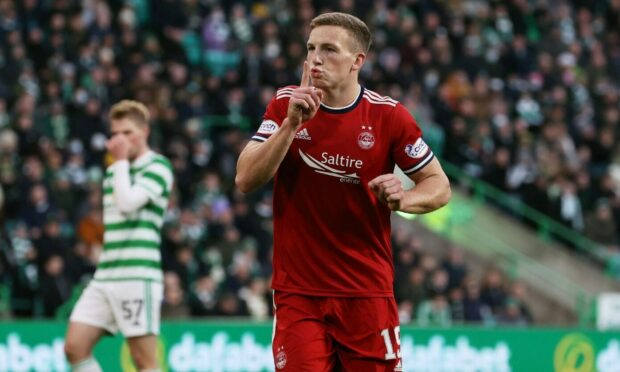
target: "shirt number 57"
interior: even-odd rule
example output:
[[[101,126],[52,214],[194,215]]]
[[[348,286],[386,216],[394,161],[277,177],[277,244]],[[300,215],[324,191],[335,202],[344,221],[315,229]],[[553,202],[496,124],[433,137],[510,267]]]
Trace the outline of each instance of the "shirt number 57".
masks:
[[[129,321],[132,321],[132,324],[136,326],[140,324],[140,317],[143,307],[143,299],[136,299],[134,300],[125,300],[121,302],[121,306],[123,313],[123,318]]]

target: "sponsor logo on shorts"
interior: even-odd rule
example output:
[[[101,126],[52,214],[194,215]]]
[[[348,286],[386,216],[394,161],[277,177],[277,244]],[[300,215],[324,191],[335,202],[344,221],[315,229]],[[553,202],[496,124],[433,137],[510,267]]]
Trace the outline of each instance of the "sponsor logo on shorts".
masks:
[[[418,138],[418,140],[413,144],[407,144],[405,148],[405,151],[408,156],[412,158],[421,158],[426,154],[428,149],[428,145],[424,142],[422,138]]]
[[[261,124],[257,132],[263,134],[271,134],[277,131],[279,127],[277,123],[275,121],[271,120],[264,120]]]
[[[275,361],[276,367],[278,369],[282,369],[286,366],[287,360],[287,356],[284,350],[284,346],[281,346],[278,350]]]

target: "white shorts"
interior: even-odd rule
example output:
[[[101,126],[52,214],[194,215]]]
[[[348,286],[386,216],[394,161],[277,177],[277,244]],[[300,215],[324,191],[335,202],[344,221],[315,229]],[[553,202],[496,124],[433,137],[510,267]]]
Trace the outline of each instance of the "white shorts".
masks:
[[[70,321],[87,324],[104,329],[113,335],[119,331],[126,337],[133,337],[151,334],[158,335],[160,326],[160,310],[163,297],[163,287],[161,283],[148,281],[113,281],[105,282],[93,280],[84,290],[71,313]]]

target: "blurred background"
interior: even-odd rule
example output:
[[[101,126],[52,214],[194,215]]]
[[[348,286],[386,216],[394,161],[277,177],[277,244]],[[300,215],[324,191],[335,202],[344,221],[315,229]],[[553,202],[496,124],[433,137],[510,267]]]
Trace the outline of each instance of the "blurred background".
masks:
[[[0,0],[0,182],[3,196],[0,273],[0,314],[7,319],[66,319],[75,300],[92,275],[102,247],[101,180],[106,164],[107,110],[114,102],[127,97],[145,102],[152,113],[151,146],[171,158],[176,180],[163,233],[165,284],[164,319],[240,317],[261,321],[272,317],[270,288],[272,236],[271,186],[245,196],[234,188],[236,158],[260,122],[263,111],[278,87],[299,82],[310,20],[324,11],[344,11],[361,17],[373,31],[373,45],[360,77],[366,87],[398,100],[412,112],[452,181],[455,197],[446,208],[426,216],[394,215],[395,292],[403,324],[441,327],[460,324],[528,326],[546,325],[606,327],[620,324],[620,306],[614,292],[620,291],[620,1],[509,0],[247,1],[185,0]]]

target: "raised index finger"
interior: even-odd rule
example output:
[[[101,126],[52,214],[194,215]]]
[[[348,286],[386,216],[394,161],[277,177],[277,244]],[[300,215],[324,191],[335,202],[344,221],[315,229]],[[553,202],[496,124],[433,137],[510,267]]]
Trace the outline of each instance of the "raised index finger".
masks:
[[[304,61],[302,76],[301,80],[300,87],[306,87],[310,86],[310,78],[308,70],[309,70],[308,63],[307,61]]]

